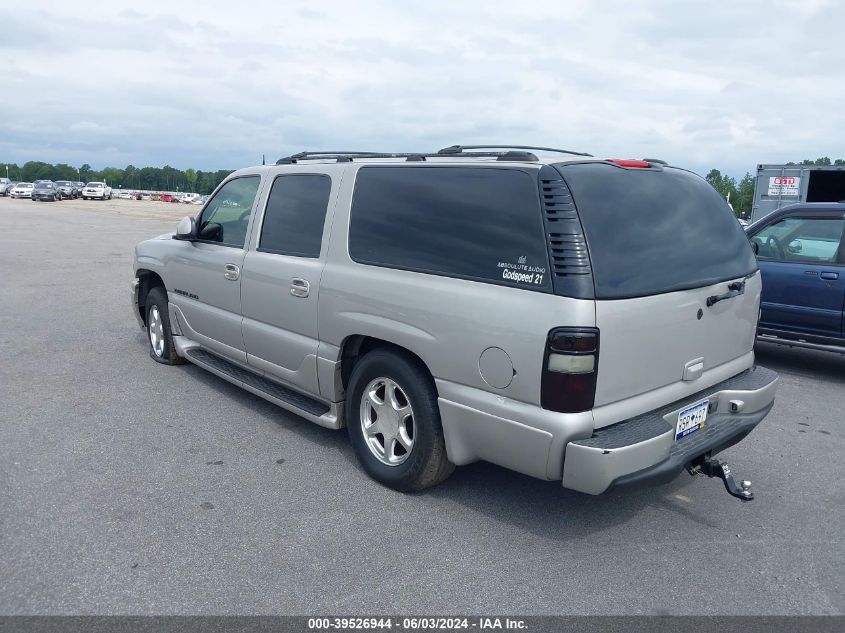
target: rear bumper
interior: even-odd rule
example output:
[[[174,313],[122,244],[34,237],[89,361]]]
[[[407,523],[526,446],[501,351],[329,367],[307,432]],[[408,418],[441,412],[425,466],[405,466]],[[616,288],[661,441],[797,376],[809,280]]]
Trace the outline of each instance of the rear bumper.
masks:
[[[773,406],[778,378],[776,373],[762,367],[755,367],[707,389],[654,411],[597,430],[588,438],[570,442],[566,445],[562,486],[589,494],[600,494],[612,488],[666,483],[677,476],[690,461],[706,453],[716,453],[740,441],[767,415]],[[675,425],[679,411],[706,399],[711,403],[704,428],[679,441],[675,441]]]

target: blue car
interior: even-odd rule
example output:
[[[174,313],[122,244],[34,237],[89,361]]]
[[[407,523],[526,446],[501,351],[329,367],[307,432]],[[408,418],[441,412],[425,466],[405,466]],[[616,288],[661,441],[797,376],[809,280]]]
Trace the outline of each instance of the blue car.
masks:
[[[802,203],[783,207],[749,226],[746,231],[757,255],[763,283],[758,339],[792,346],[845,353],[845,229],[845,203]]]

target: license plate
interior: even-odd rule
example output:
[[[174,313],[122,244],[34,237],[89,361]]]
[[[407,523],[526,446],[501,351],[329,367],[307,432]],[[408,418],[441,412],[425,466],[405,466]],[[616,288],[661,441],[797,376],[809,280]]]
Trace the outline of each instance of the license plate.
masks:
[[[675,434],[675,440],[679,440],[684,438],[704,427],[709,405],[709,400],[705,400],[679,412],[678,417]]]

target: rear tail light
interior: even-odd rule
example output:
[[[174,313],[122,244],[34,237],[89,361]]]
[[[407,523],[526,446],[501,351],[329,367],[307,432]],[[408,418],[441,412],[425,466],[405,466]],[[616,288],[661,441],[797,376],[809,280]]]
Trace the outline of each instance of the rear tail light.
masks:
[[[597,328],[555,328],[548,334],[541,384],[541,404],[544,409],[567,413],[572,413],[590,410],[594,405],[598,364],[599,332]]]

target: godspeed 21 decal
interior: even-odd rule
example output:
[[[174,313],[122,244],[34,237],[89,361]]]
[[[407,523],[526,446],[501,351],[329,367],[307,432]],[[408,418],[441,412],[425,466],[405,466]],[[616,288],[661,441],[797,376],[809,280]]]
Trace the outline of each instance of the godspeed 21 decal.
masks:
[[[502,269],[502,279],[508,281],[526,284],[538,285],[542,285],[546,274],[546,268],[542,266],[533,266],[527,264],[527,257],[524,255],[519,257],[517,263],[498,262],[498,268]]]

